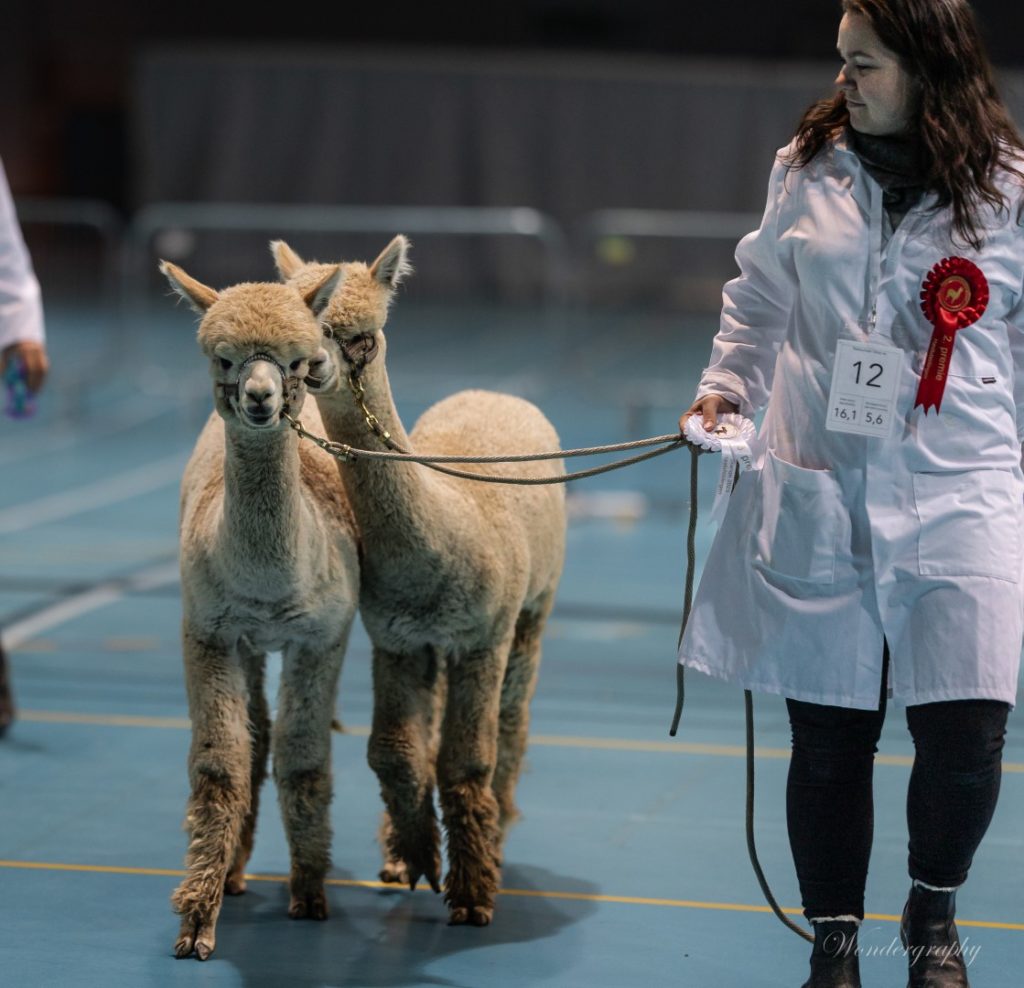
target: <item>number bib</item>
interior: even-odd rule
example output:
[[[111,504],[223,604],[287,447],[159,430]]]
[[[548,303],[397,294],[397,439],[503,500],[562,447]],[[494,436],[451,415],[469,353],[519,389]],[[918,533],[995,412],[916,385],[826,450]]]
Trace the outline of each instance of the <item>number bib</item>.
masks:
[[[884,344],[839,340],[830,391],[826,426],[827,430],[884,438],[891,436],[895,413],[896,392],[903,360],[903,350]]]

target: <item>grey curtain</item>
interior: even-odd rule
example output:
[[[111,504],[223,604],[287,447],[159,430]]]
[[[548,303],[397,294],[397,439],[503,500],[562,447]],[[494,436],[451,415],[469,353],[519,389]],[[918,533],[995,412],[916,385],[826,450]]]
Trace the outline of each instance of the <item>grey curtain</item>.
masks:
[[[550,55],[404,54],[333,50],[227,49],[151,50],[137,60],[132,132],[136,204],[165,200],[404,205],[531,206],[550,214],[572,232],[590,211],[613,207],[760,212],[774,151],[788,141],[806,105],[830,92],[835,65]],[[519,298],[535,290],[542,261],[534,247],[504,241],[468,243],[421,237],[416,245],[418,265],[438,292],[478,290]],[[692,293],[704,278],[717,285],[733,245],[644,243],[613,252],[591,274],[597,288],[619,285],[624,293]],[[383,246],[383,237],[296,238],[326,257],[371,255]],[[224,276],[255,276],[249,251],[263,248],[238,238],[210,252],[223,263],[234,256],[241,266]],[[1011,105],[1019,103],[1020,79],[1003,79]]]

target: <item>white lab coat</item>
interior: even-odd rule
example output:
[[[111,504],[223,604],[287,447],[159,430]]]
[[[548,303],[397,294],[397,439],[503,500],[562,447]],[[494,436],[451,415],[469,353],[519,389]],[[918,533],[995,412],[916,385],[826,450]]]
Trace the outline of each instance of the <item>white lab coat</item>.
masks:
[[[680,663],[748,688],[817,703],[874,710],[880,694],[884,638],[890,647],[889,689],[895,702],[907,705],[982,697],[1014,703],[1024,622],[1024,483],[1020,463],[1024,399],[1024,229],[1016,221],[1017,190],[1006,180],[1013,208],[1009,215],[985,210],[985,243],[980,252],[951,240],[950,210],[933,211],[935,197],[928,194],[887,239],[881,189],[841,138],[804,169],[788,171],[777,159],[762,225],[736,249],[741,275],[725,287],[721,325],[698,393],[729,396],[748,417],[768,404],[759,434],[756,469],[740,478],[706,563],[680,651]],[[893,434],[888,440],[827,431],[824,424],[838,339],[881,341],[905,351]],[[936,262],[956,255],[980,266],[991,293],[982,319],[958,333],[940,413],[913,407],[932,328],[920,308],[921,287]]]
[[[0,161],[0,350],[19,342],[44,342],[44,326],[40,287],[32,268],[17,219],[3,166]]]

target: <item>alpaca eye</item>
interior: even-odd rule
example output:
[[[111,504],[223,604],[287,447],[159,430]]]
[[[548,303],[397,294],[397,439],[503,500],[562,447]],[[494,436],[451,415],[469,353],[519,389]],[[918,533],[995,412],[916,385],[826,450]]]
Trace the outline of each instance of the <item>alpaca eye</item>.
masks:
[[[228,359],[221,357],[219,360],[220,368],[226,371],[232,368],[232,362]]]
[[[300,359],[293,360],[289,366],[292,371],[298,371],[304,361],[300,357]]]

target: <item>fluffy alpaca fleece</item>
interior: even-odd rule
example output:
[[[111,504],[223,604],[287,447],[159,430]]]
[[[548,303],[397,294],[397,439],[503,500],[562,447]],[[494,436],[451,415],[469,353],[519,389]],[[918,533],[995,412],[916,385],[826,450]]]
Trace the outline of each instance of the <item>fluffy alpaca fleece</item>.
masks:
[[[324,878],[330,863],[330,731],[339,674],[359,595],[357,531],[332,458],[294,434],[280,415],[286,396],[293,415],[302,407],[306,379],[321,386],[337,376],[315,316],[338,280],[331,270],[304,294],[279,284],[243,284],[216,293],[167,262],[160,267],[173,288],[202,315],[198,338],[214,377],[216,409],[200,435],[182,482],[180,535],[184,668],[192,726],[188,771],[191,787],[185,826],[189,835],[185,877],[171,899],[182,920],[175,955],[207,958],[215,947],[215,929],[223,895],[245,891],[244,868],[252,850],[259,795],[272,746],[274,775],[291,854],[290,917],[327,918]],[[272,730],[263,685],[266,651],[284,653],[277,717]],[[308,401],[303,416],[311,427],[320,425],[314,402]]]
[[[563,566],[566,521],[562,486],[504,486],[448,477],[416,464],[359,461],[339,467],[364,543],[360,613],[373,644],[374,714],[368,754],[386,806],[380,834],[385,853],[382,880],[415,884],[422,875],[439,891],[441,861],[433,795],[436,784],[447,837],[449,869],[444,888],[452,924],[486,925],[492,920],[505,828],[516,815],[514,794],[527,739],[529,703],[536,684],[542,634]],[[321,319],[339,350],[338,364],[344,375],[346,344],[376,344],[376,354],[361,373],[367,405],[399,444],[423,453],[479,455],[558,450],[558,435],[536,407],[518,397],[482,391],[460,391],[426,410],[408,437],[395,409],[386,372],[383,327],[395,287],[408,269],[406,239],[397,236],[373,264],[343,263],[341,281]],[[330,438],[359,447],[381,448],[343,380],[336,389],[319,393],[317,401]],[[284,243],[273,245],[279,273],[300,291],[310,291],[330,267],[303,261]],[[538,475],[562,471],[561,461],[515,465],[518,473]]]

